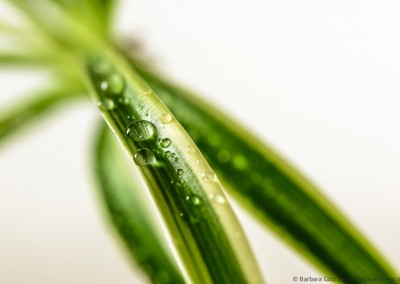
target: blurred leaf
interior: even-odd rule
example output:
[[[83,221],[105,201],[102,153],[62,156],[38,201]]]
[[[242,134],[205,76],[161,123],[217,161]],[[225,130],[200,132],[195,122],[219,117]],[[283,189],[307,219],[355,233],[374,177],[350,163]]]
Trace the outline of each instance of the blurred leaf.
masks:
[[[106,125],[102,122],[102,126],[96,138],[96,142],[94,156],[95,173],[98,181],[98,187],[103,203],[107,209],[103,211],[108,213],[108,217],[124,243],[131,258],[133,258],[139,267],[144,270],[152,281],[152,283],[161,284],[169,283],[176,284],[184,283],[183,279],[174,262],[171,253],[165,246],[166,241],[163,235],[160,235],[160,230],[156,228],[154,213],[149,207],[149,203],[144,195],[143,186],[138,180],[133,178],[133,168],[131,164],[126,162],[126,157],[122,155],[121,149],[117,143]]]
[[[253,255],[250,249],[246,238],[213,172],[184,130],[161,101],[154,94],[144,81],[121,60],[114,55],[108,54],[89,60],[87,67],[89,80],[93,98],[99,106],[104,118],[128,154],[134,160],[147,183],[150,195],[154,201],[172,240],[173,247],[186,281],[196,283],[263,283]]]
[[[54,108],[80,96],[80,92],[74,91],[67,89],[53,89],[55,90],[50,90],[38,92],[33,96],[27,99],[25,98],[16,103],[12,106],[4,108],[0,111],[0,144],[6,138],[24,126],[31,124],[40,117],[49,114]]]
[[[169,83],[148,70],[141,68],[132,60],[134,67],[169,108],[184,127],[233,197],[259,220],[274,231],[290,245],[310,260],[325,273],[338,276],[344,279],[370,276],[393,277],[395,273],[392,267],[328,199],[311,183],[272,149],[219,110],[185,90]]]

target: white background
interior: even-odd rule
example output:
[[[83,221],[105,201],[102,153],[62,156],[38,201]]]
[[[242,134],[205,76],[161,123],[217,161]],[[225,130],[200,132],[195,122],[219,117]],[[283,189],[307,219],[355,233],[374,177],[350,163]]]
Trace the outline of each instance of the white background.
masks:
[[[287,157],[322,188],[399,270],[400,266],[400,114],[400,1],[247,1],[150,1],[125,1],[120,9],[118,31],[141,40],[146,54],[155,58],[155,63],[171,78],[199,92],[236,118]],[[91,179],[89,158],[91,138],[98,115],[90,104],[76,104],[75,108],[62,111],[40,125],[30,129],[28,135],[20,134],[0,146],[0,283],[11,284],[82,283],[134,283],[138,282],[101,217]],[[244,215],[240,215],[268,283],[292,283],[292,276],[318,276],[303,260]],[[0,102],[2,106],[37,86],[38,77],[27,73],[22,77],[3,69],[0,74]]]

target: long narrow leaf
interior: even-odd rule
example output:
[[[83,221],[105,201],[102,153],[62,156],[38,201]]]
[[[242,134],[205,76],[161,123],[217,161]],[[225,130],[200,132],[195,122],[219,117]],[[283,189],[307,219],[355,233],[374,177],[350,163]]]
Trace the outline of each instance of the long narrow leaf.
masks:
[[[194,96],[189,92],[168,83],[150,71],[141,68],[133,62],[137,70],[167,105],[182,124],[218,175],[234,197],[257,218],[275,231],[293,247],[310,260],[319,268],[328,274],[338,276],[342,279],[354,279],[358,277],[374,276],[389,277],[395,275],[394,270],[376,250],[327,198],[311,183],[274,151],[228,117],[204,101]],[[362,280],[355,280],[351,283],[362,283]]]
[[[106,207],[109,218],[125,245],[130,255],[151,279],[153,283],[160,284],[177,284],[184,283],[180,273],[171,257],[171,252],[162,245],[163,241],[159,231],[154,228],[154,213],[150,209],[142,191],[143,185],[136,180],[132,178],[132,165],[127,163],[119,146],[112,135],[107,126],[103,123],[96,138],[96,142],[94,154],[94,160],[95,172],[98,182],[98,188],[103,202]]]
[[[88,84],[92,89],[92,96],[98,104],[106,121],[128,154],[138,166],[148,185],[149,192],[163,218],[165,226],[168,230],[173,247],[186,281],[196,283],[263,283],[260,273],[243,232],[229,204],[215,175],[184,130],[161,101],[154,94],[148,86],[126,63],[109,53],[90,60],[87,65],[88,75]]]
[[[35,121],[37,121],[40,117],[49,113],[57,106],[69,100],[71,100],[80,96],[80,92],[67,89],[50,90],[38,92],[38,93],[27,99],[21,100],[20,102],[13,105],[0,111],[0,142],[24,126],[31,124]]]

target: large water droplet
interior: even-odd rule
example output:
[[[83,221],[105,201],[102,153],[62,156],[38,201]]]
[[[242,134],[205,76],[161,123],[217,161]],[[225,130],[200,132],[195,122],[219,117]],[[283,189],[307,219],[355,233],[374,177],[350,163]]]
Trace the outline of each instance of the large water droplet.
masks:
[[[160,145],[164,148],[165,148],[169,147],[171,143],[170,139],[166,138],[165,138],[160,141]]]
[[[125,136],[127,138],[131,138],[136,141],[142,141],[152,139],[156,132],[156,130],[154,126],[151,122],[144,120],[139,120],[141,121],[136,121],[128,125],[126,129]]]
[[[161,115],[160,119],[162,123],[167,124],[171,122],[172,120],[173,119],[171,114],[169,113],[165,113]]]
[[[141,148],[134,154],[133,158],[135,163],[139,166],[145,166],[153,164],[156,162],[156,158],[154,154],[150,149],[146,148]]]
[[[125,82],[123,78],[120,75],[116,74],[111,74],[111,75],[107,77],[104,81],[101,82],[100,86],[101,90],[107,94],[114,95],[118,95],[122,94],[125,88]]]
[[[113,100],[109,98],[104,98],[98,102],[98,107],[103,111],[109,111],[114,109],[115,108],[115,104]]]

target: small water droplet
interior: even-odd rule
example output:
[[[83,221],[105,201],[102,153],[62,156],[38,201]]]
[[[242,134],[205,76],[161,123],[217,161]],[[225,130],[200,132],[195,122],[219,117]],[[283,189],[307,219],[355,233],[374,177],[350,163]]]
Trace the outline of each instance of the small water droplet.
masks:
[[[220,150],[217,157],[218,159],[221,163],[225,163],[229,162],[230,158],[230,156],[231,156],[229,151],[225,150]]]
[[[174,162],[175,160],[175,163],[177,163],[179,162],[179,158],[175,158]]]
[[[194,205],[199,205],[201,204],[201,200],[199,196],[195,195],[189,195],[191,196],[186,196],[185,200],[186,198],[186,202],[187,201]]]
[[[182,176],[184,172],[183,169],[178,169],[177,171],[177,175],[180,176]]]
[[[211,181],[216,181],[217,179],[217,178],[214,172],[210,171],[206,172],[203,172],[202,174],[202,178],[204,181],[213,182]]]
[[[110,63],[106,61],[98,61],[93,67],[93,71],[98,75],[104,77],[108,75],[111,71],[112,67]]]
[[[103,111],[109,111],[114,109],[115,108],[115,104],[113,100],[109,98],[105,98],[98,102],[98,107]]]
[[[170,151],[166,151],[165,153],[165,157],[168,158],[171,156],[171,152]]]
[[[193,195],[191,198],[191,201],[193,205],[200,205],[201,203],[201,199],[197,196]]]
[[[242,170],[246,168],[248,166],[248,162],[245,156],[241,155],[235,155],[233,158],[232,162],[234,166],[238,169]]]
[[[160,119],[162,123],[167,124],[171,122],[173,118],[171,114],[169,113],[165,113],[161,115]]]
[[[182,218],[184,216],[183,212],[180,212],[179,214]]]
[[[136,141],[142,141],[152,139],[156,132],[156,130],[154,126],[151,122],[144,120],[140,120],[131,123],[127,126],[125,134],[126,139],[127,138],[131,138]]]
[[[216,203],[221,204],[222,204],[226,203],[226,199],[221,195],[217,194],[218,195],[215,195],[213,199]]]
[[[161,140],[160,143],[161,147],[165,148],[169,147],[171,143],[170,139],[166,138],[165,138]]]
[[[173,158],[177,155],[174,153],[172,153],[171,156]]]
[[[152,90],[148,90],[144,92],[144,95],[149,96],[147,95],[152,95],[153,93],[153,91]]]
[[[130,102],[129,98],[124,96],[125,97],[121,97],[118,99],[118,103],[124,105],[128,105]]]
[[[112,95],[118,95],[122,94],[125,88],[125,82],[123,78],[120,75],[116,74],[110,74],[105,80],[100,83],[100,89],[107,94]]]
[[[139,166],[145,166],[153,164],[156,162],[156,158],[154,154],[150,149],[146,148],[141,148],[134,154],[133,158],[135,163]]]
[[[193,145],[189,145],[186,150],[187,152],[187,153],[191,154],[195,154],[196,152],[196,150],[194,146]]]

